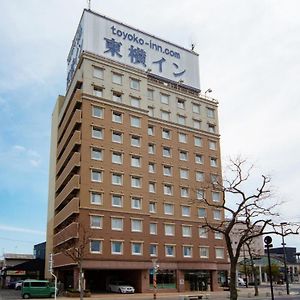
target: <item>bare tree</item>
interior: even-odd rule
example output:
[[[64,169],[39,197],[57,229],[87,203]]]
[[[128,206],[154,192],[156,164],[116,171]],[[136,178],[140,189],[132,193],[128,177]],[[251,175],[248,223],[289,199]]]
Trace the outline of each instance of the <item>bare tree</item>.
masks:
[[[230,161],[229,169],[230,171],[230,177],[224,179],[223,182],[213,182],[209,188],[218,190],[222,192],[223,198],[221,202],[217,203],[204,199],[207,205],[214,208],[224,210],[226,219],[216,224],[206,220],[203,226],[204,227],[219,233],[223,234],[225,240],[230,261],[230,300],[237,300],[238,296],[236,284],[237,280],[237,266],[243,245],[257,237],[266,234],[280,234],[280,224],[276,224],[274,220],[280,215],[276,211],[280,203],[274,202],[271,196],[270,181],[270,177],[262,175],[257,188],[252,192],[248,186],[253,186],[250,177],[252,166],[248,167],[247,161],[239,158]],[[289,233],[295,233],[298,229],[289,228]],[[235,236],[235,243],[233,243],[232,236]]]

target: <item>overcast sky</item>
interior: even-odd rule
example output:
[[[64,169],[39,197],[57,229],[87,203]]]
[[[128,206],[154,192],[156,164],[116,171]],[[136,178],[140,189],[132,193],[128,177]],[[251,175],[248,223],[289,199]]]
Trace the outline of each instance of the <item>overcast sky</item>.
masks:
[[[299,137],[300,95],[300,0],[254,0],[204,0],[172,1],[144,0],[108,1],[92,0],[92,10],[188,48],[194,43],[199,54],[200,68],[200,82],[202,91],[212,88],[211,96],[219,100],[219,109],[222,155],[224,166],[229,156],[241,155],[254,164],[257,174],[268,174],[272,176],[272,182],[277,198],[287,202],[281,207],[282,221],[300,221],[299,189],[300,183],[300,141]],[[64,94],[66,82],[66,58],[83,9],[88,5],[86,0],[53,0],[49,1],[31,0],[0,1],[0,35],[1,39],[0,58],[0,257],[3,252],[32,253],[33,244],[45,241],[47,209],[49,150],[51,114],[58,94]],[[297,246],[300,252],[300,237],[288,239],[287,246]],[[274,246],[280,246],[280,239],[275,239]]]

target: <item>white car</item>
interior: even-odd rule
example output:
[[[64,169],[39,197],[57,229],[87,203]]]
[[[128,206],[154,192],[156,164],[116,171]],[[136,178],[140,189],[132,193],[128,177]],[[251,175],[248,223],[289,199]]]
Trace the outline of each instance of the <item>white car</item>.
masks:
[[[108,290],[109,292],[126,293],[134,293],[135,291],[134,287],[131,286],[126,284],[125,282],[121,281],[113,281],[115,282],[111,282],[108,286]]]
[[[15,285],[15,289],[17,290],[21,290],[22,286],[23,280],[19,280],[21,281],[17,281]]]

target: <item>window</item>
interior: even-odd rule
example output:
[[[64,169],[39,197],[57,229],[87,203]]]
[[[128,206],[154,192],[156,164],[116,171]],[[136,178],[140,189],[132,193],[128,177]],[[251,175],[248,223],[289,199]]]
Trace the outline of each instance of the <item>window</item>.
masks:
[[[161,111],[161,119],[167,121],[171,120],[170,119],[170,112],[166,111]]]
[[[189,173],[188,169],[180,169],[180,178],[183,179],[188,179],[189,177]]]
[[[102,171],[98,170],[91,170],[91,181],[96,182],[102,182]]]
[[[163,156],[166,157],[171,157],[171,148],[169,147],[164,146],[163,149]]]
[[[207,247],[199,247],[199,252],[200,258],[208,258],[209,256],[209,248]]]
[[[162,131],[162,138],[166,139],[170,139],[171,137],[171,133],[169,129],[167,129],[163,128]]]
[[[92,106],[92,116],[98,118],[103,118],[103,115],[104,109],[100,107],[96,106]]]
[[[193,113],[201,114],[200,113],[200,105],[195,103],[192,104],[192,109]]]
[[[207,117],[211,118],[215,118],[215,110],[211,108],[207,108]]]
[[[102,194],[97,192],[90,192],[90,203],[92,204],[101,205],[102,203]]]
[[[152,213],[156,213],[156,209],[157,211],[156,206],[156,202],[151,202],[150,200],[149,205],[149,212]]]
[[[119,231],[123,231],[123,218],[112,217],[111,220],[111,230]]]
[[[148,165],[148,172],[151,173],[155,173],[155,163],[150,162]]]
[[[224,248],[215,248],[215,253],[216,259],[224,259]]]
[[[156,257],[158,253],[157,249],[157,245],[155,244],[150,244],[149,248],[149,252],[150,256]]]
[[[160,97],[161,103],[166,104],[168,105],[169,103],[169,95],[163,94],[161,94]]]
[[[103,217],[101,216],[91,215],[90,218],[90,227],[92,228],[101,229],[103,225]]]
[[[187,143],[187,134],[183,133],[179,133],[178,136],[178,138],[179,142],[183,143]]]
[[[122,143],[122,134],[121,132],[113,131],[112,134],[112,142],[118,143]]]
[[[142,107],[141,106],[141,102],[139,98],[134,97],[130,97],[130,100],[131,106],[138,108]]]
[[[131,78],[130,81],[130,88],[137,90],[140,90],[140,81],[136,79]]]
[[[112,163],[121,164],[122,164],[122,153],[116,152],[112,152]]]
[[[131,136],[131,146],[136,147],[140,147],[141,145],[141,138],[138,136]]]
[[[212,124],[208,124],[208,131],[211,133],[216,133],[216,126]]]
[[[183,197],[187,198],[189,195],[189,189],[186,187],[180,187],[180,196]]]
[[[209,149],[212,150],[216,150],[217,149],[217,145],[216,141],[213,141],[209,140]]]
[[[147,92],[147,97],[149,100],[153,100],[154,98],[154,90],[148,89]]]
[[[122,83],[122,76],[121,74],[113,73],[112,74],[112,81],[113,83],[121,85]]]
[[[208,238],[208,229],[204,227],[199,227],[199,238]]]
[[[97,97],[102,97],[103,95],[103,89],[99,87],[95,86],[93,88],[93,95]]]
[[[93,70],[93,77],[101,79],[105,78],[104,77],[104,70],[102,68],[96,67],[94,65]]]
[[[177,107],[181,109],[185,109],[185,100],[181,99],[177,99]]]
[[[171,176],[172,174],[172,170],[171,166],[168,166],[164,165],[163,168],[163,175],[167,176]]]
[[[131,200],[131,207],[132,209],[136,209],[140,210],[142,207],[142,202],[141,198],[137,197],[132,197]]]
[[[122,97],[121,93],[115,92],[113,92],[112,99],[114,102],[122,103]]]
[[[156,184],[153,182],[149,182],[149,186],[148,189],[150,193],[155,193],[156,191]]]
[[[153,136],[154,134],[154,127],[151,125],[148,126],[148,131],[147,131],[149,136]]]
[[[195,163],[198,164],[203,164],[203,155],[199,154],[196,154],[195,157]]]
[[[131,245],[131,251],[132,255],[142,255],[142,242],[132,242]]]
[[[173,224],[164,224],[164,229],[166,237],[167,236],[174,236],[175,234],[175,225]]]
[[[191,207],[189,206],[183,206],[181,207],[182,215],[182,216],[186,217],[190,217],[191,213]]]
[[[119,195],[113,194],[111,197],[112,206],[115,207],[122,207],[123,205],[123,199],[122,195]]]
[[[150,223],[150,234],[153,235],[157,235],[157,223]]]
[[[148,106],[148,115],[152,117],[154,117],[154,107],[152,106]]]
[[[196,189],[196,199],[199,200],[204,200],[205,198],[205,193],[203,189]]]
[[[141,127],[141,119],[138,117],[131,116],[130,119],[132,128],[133,127],[139,127],[137,128]]]
[[[131,231],[134,232],[142,232],[142,220],[136,219],[131,219]]]
[[[168,257],[175,257],[175,246],[173,245],[165,245],[165,256]]]
[[[90,253],[102,253],[102,241],[100,240],[90,240]]]
[[[222,240],[223,238],[223,234],[221,232],[215,231],[214,234],[214,238],[217,240]]]
[[[192,228],[191,226],[183,225],[182,228],[182,236],[185,237],[191,237],[192,235]]]
[[[192,246],[188,246],[184,245],[183,248],[183,257],[192,257]]]
[[[112,176],[112,184],[115,185],[122,185],[122,179],[123,181],[122,174],[114,173],[113,173]]]
[[[221,220],[221,211],[219,210],[213,210],[213,219],[216,220]]]
[[[123,253],[123,242],[121,241],[112,241],[111,244],[111,253],[115,255],[122,255]]]
[[[197,136],[195,136],[194,139],[194,145],[198,147],[202,147],[202,138]]]
[[[98,139],[103,139],[103,129],[99,127],[92,126],[92,137]]]
[[[179,152],[179,159],[183,161],[187,161],[188,159],[188,155],[187,151],[181,150]]]
[[[136,188],[141,188],[141,183],[142,185],[141,178],[142,177],[133,176],[131,176],[131,187]]]
[[[155,154],[155,145],[151,143],[149,143],[148,146],[148,153],[151,154]]]
[[[220,202],[221,198],[221,196],[220,192],[217,192],[213,191],[212,194],[212,200],[215,202]]]
[[[198,208],[198,218],[206,218],[207,214],[206,213],[206,209],[204,208]]]
[[[210,160],[210,166],[213,167],[217,167],[217,158],[211,157]]]
[[[193,128],[196,129],[201,129],[201,121],[193,119]]]
[[[177,118],[177,123],[181,125],[185,125],[186,123],[186,117],[181,115],[178,115]]]
[[[134,167],[141,167],[141,157],[137,156],[132,156],[131,159],[131,166]]]
[[[203,182],[204,180],[204,173],[200,171],[196,171],[196,181]]]
[[[97,149],[99,148],[92,147],[91,150],[91,159],[96,160],[101,160],[103,159],[102,150],[103,149]]]
[[[164,214],[169,215],[173,215],[174,213],[174,205],[170,203],[164,203]]]
[[[164,184],[163,187],[164,195],[172,195],[172,185],[168,184]]]
[[[122,123],[122,113],[113,111],[112,114],[112,121],[118,123]]]

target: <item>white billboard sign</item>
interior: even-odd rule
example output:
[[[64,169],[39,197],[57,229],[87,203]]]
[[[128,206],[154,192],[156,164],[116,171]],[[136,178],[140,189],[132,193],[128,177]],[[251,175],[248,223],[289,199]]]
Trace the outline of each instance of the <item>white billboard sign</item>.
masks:
[[[152,74],[166,79],[173,82],[180,82],[185,85],[200,91],[199,80],[199,73],[198,54],[138,30],[90,11],[85,10],[77,30],[68,58],[68,72],[67,85],[69,85],[77,65],[79,57],[82,51],[86,51],[147,71]]]

